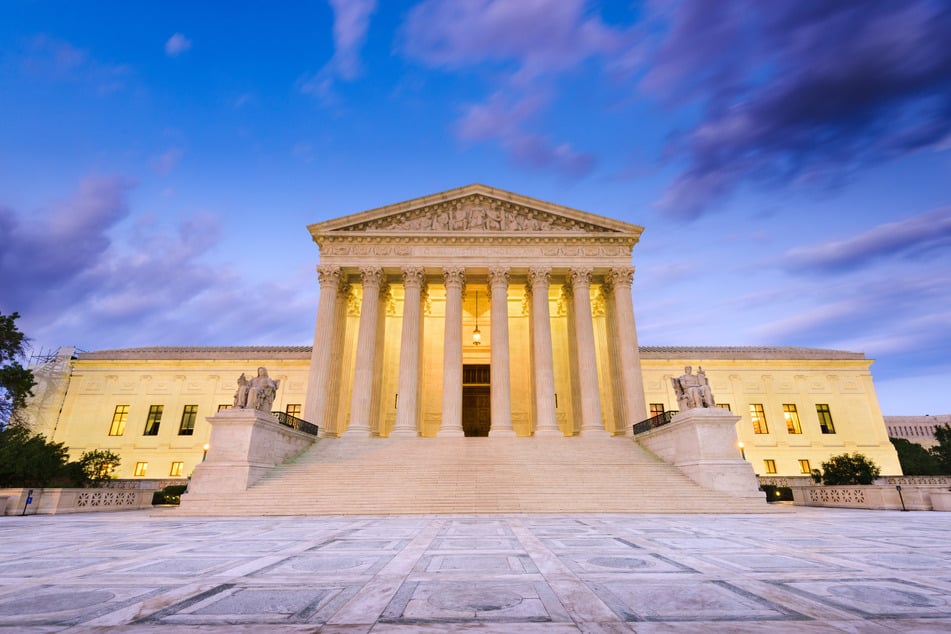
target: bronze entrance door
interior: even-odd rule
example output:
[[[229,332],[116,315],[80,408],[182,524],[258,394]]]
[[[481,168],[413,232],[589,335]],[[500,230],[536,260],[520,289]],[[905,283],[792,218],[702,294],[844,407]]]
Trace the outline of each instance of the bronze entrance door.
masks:
[[[462,423],[465,437],[488,436],[491,424],[490,391],[490,374],[488,365],[470,365],[466,364],[463,369]]]

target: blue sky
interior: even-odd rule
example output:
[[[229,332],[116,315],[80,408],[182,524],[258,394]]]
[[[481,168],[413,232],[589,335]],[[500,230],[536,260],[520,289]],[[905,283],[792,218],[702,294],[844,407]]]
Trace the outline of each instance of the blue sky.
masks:
[[[316,255],[306,224],[477,182],[641,225],[647,229],[635,251],[635,308],[642,345],[797,345],[862,351],[875,360],[872,371],[885,414],[951,413],[951,7],[940,0],[665,2],[585,2],[581,0],[323,1],[272,3],[9,2],[0,8],[0,311],[21,313],[20,325],[39,349],[71,344],[86,350],[145,345],[310,344],[317,302]]]

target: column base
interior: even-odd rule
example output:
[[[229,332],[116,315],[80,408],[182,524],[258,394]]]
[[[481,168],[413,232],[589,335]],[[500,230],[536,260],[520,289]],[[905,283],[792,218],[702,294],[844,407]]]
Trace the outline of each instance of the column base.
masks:
[[[564,433],[557,429],[542,428],[544,429],[536,429],[533,434],[534,437],[564,437]]]
[[[340,434],[341,437],[353,437],[355,436],[360,437],[373,436],[369,427],[359,426],[349,426],[347,430]]]
[[[416,437],[419,435],[418,431],[410,429],[393,429],[387,437]]]
[[[461,429],[441,429],[437,432],[437,436],[442,437],[465,437],[465,432]]]
[[[498,429],[490,428],[489,433],[489,437],[516,437],[516,432],[512,429]]]
[[[578,433],[578,435],[583,436],[600,436],[607,437],[611,435],[602,426],[597,428],[582,428]]]

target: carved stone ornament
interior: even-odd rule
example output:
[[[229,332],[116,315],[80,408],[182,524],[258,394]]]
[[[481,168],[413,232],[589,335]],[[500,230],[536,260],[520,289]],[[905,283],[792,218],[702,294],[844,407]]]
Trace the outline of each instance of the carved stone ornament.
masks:
[[[619,267],[610,269],[609,278],[613,286],[621,286],[629,288],[632,286],[634,274],[634,267]]]
[[[405,286],[421,287],[424,279],[424,267],[407,267],[402,270],[404,287]]]
[[[443,275],[446,287],[457,287],[461,288],[465,283],[465,269],[460,267],[454,268],[445,268],[443,271]]]
[[[461,199],[384,217],[342,228],[341,231],[351,232],[374,231],[419,232],[433,231],[442,232],[556,232],[603,233],[612,231],[603,227],[479,195],[474,195]]]
[[[339,285],[341,277],[341,271],[339,266],[324,266],[322,265],[317,267],[318,280],[321,288],[335,288]]]

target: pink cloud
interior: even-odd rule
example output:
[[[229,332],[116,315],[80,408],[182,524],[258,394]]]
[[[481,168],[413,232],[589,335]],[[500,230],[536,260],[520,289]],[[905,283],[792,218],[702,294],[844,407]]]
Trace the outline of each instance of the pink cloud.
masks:
[[[175,57],[188,50],[192,47],[192,42],[181,33],[175,33],[165,42],[165,53],[170,57]]]

